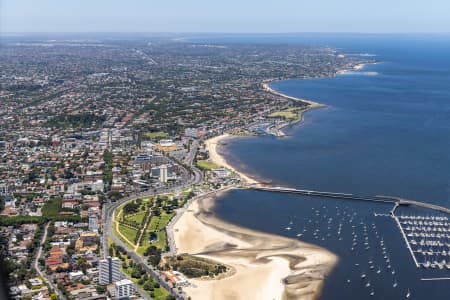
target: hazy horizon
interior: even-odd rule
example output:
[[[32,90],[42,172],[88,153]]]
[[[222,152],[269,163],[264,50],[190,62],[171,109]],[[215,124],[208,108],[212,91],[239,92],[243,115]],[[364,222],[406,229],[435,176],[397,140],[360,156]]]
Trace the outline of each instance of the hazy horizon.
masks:
[[[416,1],[398,0],[394,3],[387,0],[381,0],[374,3],[367,3],[356,0],[333,1],[329,0],[317,2],[286,0],[281,3],[251,0],[245,1],[231,0],[225,3],[215,3],[205,0],[184,1],[174,0],[163,3],[151,3],[150,1],[138,0],[126,4],[116,0],[109,0],[65,2],[54,0],[43,0],[38,2],[31,0],[4,0],[0,5],[0,28],[3,33],[155,33],[238,33],[247,34],[338,33],[450,33],[450,19],[446,16],[450,8],[450,3],[444,0]]]

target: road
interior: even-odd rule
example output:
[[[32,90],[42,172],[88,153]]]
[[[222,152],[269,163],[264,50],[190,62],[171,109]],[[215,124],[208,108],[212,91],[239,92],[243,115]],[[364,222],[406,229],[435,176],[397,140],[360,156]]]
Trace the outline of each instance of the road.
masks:
[[[128,255],[132,258],[135,263],[139,263],[145,271],[151,275],[156,281],[178,299],[185,299],[182,295],[178,294],[177,290],[172,288],[165,280],[162,274],[157,270],[148,265],[143,257],[128,249],[127,245],[114,235],[112,224],[112,219],[115,209],[126,202],[139,198],[161,194],[178,192],[189,186],[192,186],[201,183],[203,180],[203,173],[192,165],[198,148],[198,142],[196,139],[191,146],[190,150],[184,161],[185,164],[191,167],[192,172],[189,177],[189,179],[179,185],[170,187],[162,187],[139,193],[135,193],[123,198],[118,201],[114,202],[109,201],[103,205],[102,228],[103,232],[102,236],[103,252],[105,258],[108,254],[108,237],[117,245],[119,245],[126,249]],[[173,235],[171,235],[169,240],[170,252],[175,251],[175,244],[173,240]]]
[[[192,172],[188,180],[177,186],[167,187],[162,187],[139,193],[136,193],[123,198],[118,201],[105,203],[103,208],[102,227],[103,232],[102,236],[103,252],[105,258],[108,254],[108,237],[117,245],[123,247],[134,262],[140,264],[144,270],[152,276],[155,280],[175,297],[180,300],[184,299],[183,295],[166,282],[164,277],[159,270],[154,269],[152,266],[148,265],[144,258],[132,251],[128,247],[123,241],[116,237],[113,231],[113,227],[112,220],[115,209],[126,202],[143,197],[161,194],[178,192],[189,186],[199,184],[203,179],[203,173],[195,167],[192,167],[193,162],[198,146],[198,142],[195,142],[191,150],[188,155],[187,162],[192,168]],[[169,245],[173,244],[173,238],[170,239]]]
[[[184,299],[182,296],[178,295],[177,290],[173,289],[164,279],[162,275],[159,271],[154,269],[146,263],[143,257],[137,254],[133,251],[129,249],[127,245],[114,235],[113,230],[112,217],[115,209],[120,205],[126,201],[121,201],[116,203],[112,203],[112,205],[108,207],[107,217],[105,230],[107,234],[116,245],[120,246],[125,249],[130,258],[136,263],[140,264],[143,269],[149,274],[162,286],[178,299]],[[133,199],[135,198],[130,198],[129,200]]]
[[[50,224],[50,222],[49,222],[45,225],[44,229],[44,233],[40,242],[39,248],[33,264],[35,269],[39,275],[40,276],[46,280],[49,285],[54,291],[57,295],[59,299],[63,300],[67,299],[57,287],[49,276],[40,269],[39,262],[40,257],[41,259],[42,253],[43,245],[47,238],[48,230],[48,228]]]

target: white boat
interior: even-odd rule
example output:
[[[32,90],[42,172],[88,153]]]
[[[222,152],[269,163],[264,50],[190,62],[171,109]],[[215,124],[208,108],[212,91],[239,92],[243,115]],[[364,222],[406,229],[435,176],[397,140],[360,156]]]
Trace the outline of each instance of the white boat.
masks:
[[[410,298],[411,294],[409,289],[408,287],[408,291],[406,295],[406,298]]]

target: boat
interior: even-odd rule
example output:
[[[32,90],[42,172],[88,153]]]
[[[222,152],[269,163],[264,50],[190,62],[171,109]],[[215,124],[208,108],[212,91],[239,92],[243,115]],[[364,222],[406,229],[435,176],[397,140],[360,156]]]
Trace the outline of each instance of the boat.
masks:
[[[408,287],[408,291],[406,295],[406,298],[410,298],[411,294],[409,289]]]
[[[381,273],[381,269],[379,265],[379,268],[376,273],[378,274]]]
[[[396,288],[398,286],[397,282],[394,282],[393,284],[393,288]]]
[[[366,278],[366,274],[364,273],[362,273],[361,276],[362,279]]]

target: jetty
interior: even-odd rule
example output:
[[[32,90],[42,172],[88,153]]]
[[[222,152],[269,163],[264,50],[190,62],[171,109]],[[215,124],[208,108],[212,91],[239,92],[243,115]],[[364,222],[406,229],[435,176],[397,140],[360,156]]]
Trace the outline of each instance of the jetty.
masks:
[[[448,208],[433,204],[391,196],[364,196],[348,193],[341,193],[322,191],[312,190],[298,189],[285,187],[275,186],[276,187],[262,186],[257,184],[247,186],[248,190],[249,189],[272,192],[292,194],[296,194],[314,197],[330,198],[361,201],[380,203],[390,203],[394,205],[394,207],[390,214],[394,215],[396,209],[400,206],[415,206],[432,210],[436,211],[450,215],[450,209]]]

